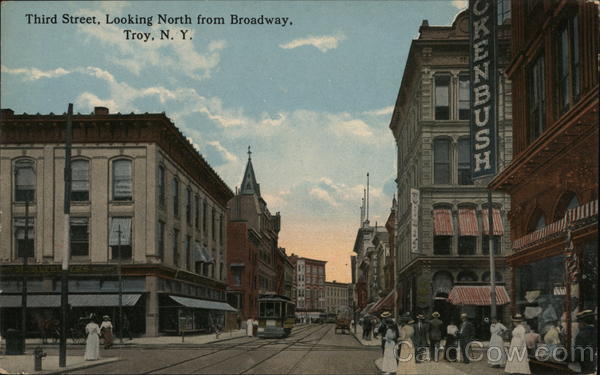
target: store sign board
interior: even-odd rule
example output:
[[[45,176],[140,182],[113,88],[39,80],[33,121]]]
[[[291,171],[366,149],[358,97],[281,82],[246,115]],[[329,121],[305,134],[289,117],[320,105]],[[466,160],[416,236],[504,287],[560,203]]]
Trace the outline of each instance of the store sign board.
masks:
[[[496,98],[497,74],[495,52],[495,39],[496,29],[495,0],[469,0],[470,17],[469,22],[470,46],[470,113],[471,170],[473,179],[495,176],[497,170],[497,157]]]
[[[411,252],[415,253],[419,253],[418,236],[419,211],[420,197],[420,191],[417,189],[410,189],[411,213]]]

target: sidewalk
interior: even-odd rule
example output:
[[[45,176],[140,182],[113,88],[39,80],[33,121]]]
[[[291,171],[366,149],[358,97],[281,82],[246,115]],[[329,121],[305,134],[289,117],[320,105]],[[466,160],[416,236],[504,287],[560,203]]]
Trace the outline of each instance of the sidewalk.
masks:
[[[34,371],[34,360],[32,352],[24,355],[8,355],[0,354],[0,374],[57,374],[77,369],[82,369],[121,360],[117,357],[101,358],[95,361],[86,361],[83,356],[67,356],[66,367],[59,367],[59,357],[55,355],[48,356],[42,359],[42,371]]]
[[[371,336],[371,340],[365,340],[362,338],[363,332],[362,325],[361,327],[358,323],[356,326],[356,331],[355,333],[353,327],[351,327],[351,332],[360,343],[364,346],[380,346],[381,344],[381,339],[379,338],[374,338],[372,334]]]

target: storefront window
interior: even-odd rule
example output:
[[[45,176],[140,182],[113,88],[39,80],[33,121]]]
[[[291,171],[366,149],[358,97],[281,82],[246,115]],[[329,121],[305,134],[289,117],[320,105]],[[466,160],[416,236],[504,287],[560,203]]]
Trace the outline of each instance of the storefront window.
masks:
[[[597,238],[593,240],[583,244],[581,272],[582,270],[581,279],[581,294],[580,292],[581,299],[582,311],[588,309],[593,310],[597,309],[598,301],[598,244]]]

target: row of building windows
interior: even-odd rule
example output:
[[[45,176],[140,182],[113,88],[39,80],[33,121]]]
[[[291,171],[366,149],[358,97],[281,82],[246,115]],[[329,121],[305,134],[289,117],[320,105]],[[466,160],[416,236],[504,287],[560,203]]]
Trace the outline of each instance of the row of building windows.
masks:
[[[457,168],[457,183],[460,185],[473,185],[470,164],[470,141],[467,137],[458,139],[457,148],[457,152],[458,156],[454,167],[452,165],[452,143],[450,139],[444,138],[438,138],[434,139],[433,147],[434,161],[434,184],[452,184],[452,176],[451,174],[452,168]]]

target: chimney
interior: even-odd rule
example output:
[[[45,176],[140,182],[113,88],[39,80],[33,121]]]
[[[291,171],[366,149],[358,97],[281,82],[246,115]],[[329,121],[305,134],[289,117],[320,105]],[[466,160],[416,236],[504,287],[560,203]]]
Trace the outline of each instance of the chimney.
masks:
[[[98,106],[94,107],[94,114],[97,115],[108,115],[109,113],[109,109],[106,107],[105,107]]]
[[[0,110],[0,117],[2,118],[11,117],[14,115],[14,111],[11,109],[9,108],[5,108]]]

